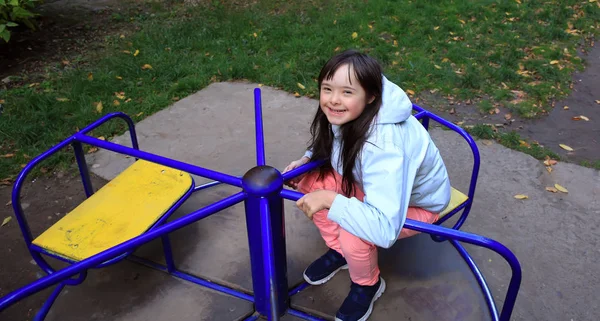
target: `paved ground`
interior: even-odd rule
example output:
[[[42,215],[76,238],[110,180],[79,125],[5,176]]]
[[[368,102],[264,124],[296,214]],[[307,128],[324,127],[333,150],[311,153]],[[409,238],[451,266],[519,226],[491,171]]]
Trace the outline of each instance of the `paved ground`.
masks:
[[[599,264],[598,233],[600,206],[600,171],[559,162],[549,174],[542,163],[530,157],[495,144],[489,146],[479,144],[482,160],[475,205],[464,230],[491,237],[507,245],[519,258],[523,267],[523,282],[512,320],[596,320],[600,310],[596,294],[600,279],[593,269]],[[241,175],[254,165],[254,147],[252,91],[256,85],[241,83],[221,83],[212,85],[139,123],[140,146],[145,150],[230,174]],[[129,262],[123,262],[108,269],[91,272],[85,285],[71,289],[60,296],[47,320],[237,320],[251,313],[252,306],[246,302],[197,287]],[[384,276],[388,282],[388,290],[377,303],[371,320],[485,320],[484,308],[474,282],[455,252],[447,245],[434,244],[427,236],[422,235],[397,243],[392,249],[380,251],[380,262]],[[244,290],[251,290],[251,284],[243,208],[241,204],[174,233],[172,238],[177,266],[186,272],[225,282]],[[317,102],[263,87],[264,117],[267,163],[280,169],[302,154],[307,138],[307,128]],[[301,281],[302,270],[326,249],[316,230],[290,202],[286,202],[286,229],[289,281],[291,286]],[[327,317],[332,315],[343,300],[349,285],[348,272],[342,272],[324,286],[309,288],[293,297],[292,306]],[[453,133],[433,128],[432,133],[450,170],[453,186],[466,191],[472,162],[465,144]],[[508,279],[507,265],[496,254],[469,246],[501,306]],[[100,150],[88,160],[94,172],[104,179],[110,179],[131,161],[127,158]],[[235,188],[223,186],[195,194],[175,216],[182,215],[236,192]],[[160,245],[155,242],[140,248],[137,254],[161,262]],[[556,183],[568,188],[569,194],[547,192],[545,188]],[[0,314],[0,320],[16,320],[8,317],[15,307]],[[528,200],[516,200],[514,194],[527,194]],[[114,141],[125,142],[120,136]],[[287,315],[286,320],[297,320]]]

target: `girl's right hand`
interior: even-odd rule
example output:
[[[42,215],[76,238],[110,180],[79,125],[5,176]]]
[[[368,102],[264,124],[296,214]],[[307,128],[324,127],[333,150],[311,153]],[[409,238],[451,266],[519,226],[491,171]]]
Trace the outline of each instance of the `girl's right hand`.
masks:
[[[284,173],[290,171],[307,163],[310,159],[307,157],[302,157],[301,159],[293,161],[284,169],[282,173]],[[298,184],[304,175],[295,178],[291,180],[284,182],[285,184],[286,185],[294,189],[297,189],[298,185]]]

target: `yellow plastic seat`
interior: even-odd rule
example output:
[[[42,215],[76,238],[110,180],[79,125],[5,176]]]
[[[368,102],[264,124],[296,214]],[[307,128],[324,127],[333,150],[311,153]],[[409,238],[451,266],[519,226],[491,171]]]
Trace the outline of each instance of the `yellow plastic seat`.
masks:
[[[468,200],[468,196],[464,194],[458,190],[452,187],[451,190],[451,197],[450,201],[448,205],[439,215],[440,219],[446,215],[455,209]]]
[[[146,231],[164,215],[167,211],[191,189],[193,180],[188,173],[161,165],[142,160],[138,160],[39,236],[32,243],[53,254],[75,261],[80,261],[140,235]]]

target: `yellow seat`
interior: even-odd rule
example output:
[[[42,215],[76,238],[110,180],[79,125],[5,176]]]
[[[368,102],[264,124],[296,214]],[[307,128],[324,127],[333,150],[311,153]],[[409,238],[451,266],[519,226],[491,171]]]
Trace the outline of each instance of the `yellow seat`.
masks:
[[[441,218],[443,217],[462,204],[468,200],[468,196],[464,194],[458,190],[452,187],[451,190],[451,198],[449,203],[447,207],[440,213],[439,217]]]
[[[146,231],[165,214],[168,210],[192,188],[192,178],[188,173],[161,165],[142,160],[138,160],[34,240],[34,244],[53,254],[76,261],[85,259],[140,235]]]

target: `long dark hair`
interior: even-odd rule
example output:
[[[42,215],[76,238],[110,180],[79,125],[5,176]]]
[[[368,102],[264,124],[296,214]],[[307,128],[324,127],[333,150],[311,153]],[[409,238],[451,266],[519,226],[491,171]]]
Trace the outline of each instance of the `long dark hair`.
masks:
[[[376,98],[370,103],[366,105],[364,110],[358,118],[340,126],[342,140],[341,145],[340,160],[343,168],[342,179],[342,191],[347,195],[352,195],[354,191],[354,184],[356,180],[353,173],[356,161],[368,136],[371,125],[380,108],[382,92],[382,69],[378,62],[372,57],[353,50],[347,50],[333,57],[325,64],[320,73],[318,81],[318,87],[320,91],[323,80],[331,80],[339,67],[347,64],[350,70],[354,72],[356,78],[366,93],[367,102],[371,96]],[[313,152],[311,160],[326,160],[325,164],[320,168],[320,177],[333,170],[331,163],[331,158],[334,136],[329,121],[319,105],[310,128],[311,138],[308,148]]]

